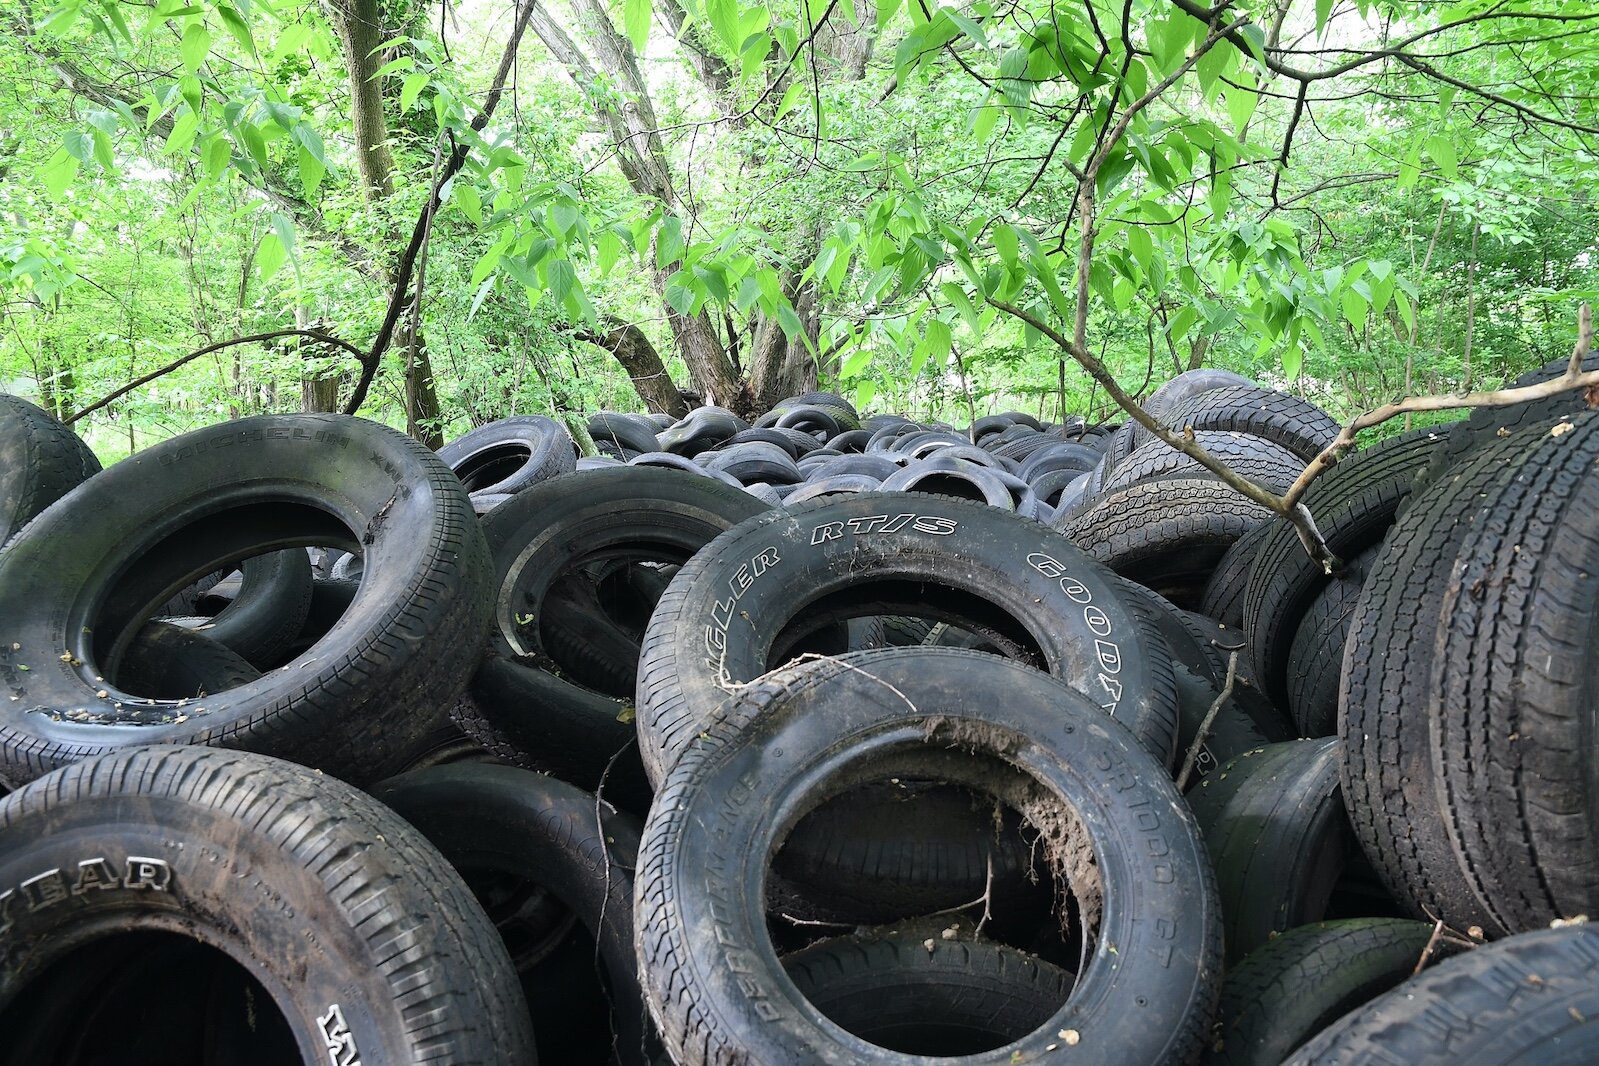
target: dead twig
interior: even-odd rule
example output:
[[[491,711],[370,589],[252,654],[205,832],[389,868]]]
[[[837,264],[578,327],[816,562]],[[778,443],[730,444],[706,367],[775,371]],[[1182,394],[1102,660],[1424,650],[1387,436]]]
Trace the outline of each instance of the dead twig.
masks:
[[[1197,761],[1221,708],[1232,695],[1237,675],[1238,653],[1235,649],[1230,655],[1224,686],[1209,708],[1188,751],[1176,780],[1176,785],[1179,791],[1185,790],[1195,768]]]

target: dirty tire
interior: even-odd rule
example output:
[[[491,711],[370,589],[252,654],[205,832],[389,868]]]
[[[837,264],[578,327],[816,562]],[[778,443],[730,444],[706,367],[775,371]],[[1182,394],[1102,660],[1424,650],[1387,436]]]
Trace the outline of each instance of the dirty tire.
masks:
[[[1226,924],[1226,950],[1229,963],[1237,962],[1279,932],[1322,919],[1354,845],[1339,786],[1340,743],[1335,737],[1263,746],[1233,759],[1187,796],[1202,830],[1215,872]]]
[[[257,680],[262,673],[236,652],[201,632],[162,621],[151,621],[141,628],[130,644],[117,679],[118,685],[154,698],[174,700],[194,700]]]
[[[1406,433],[1348,457],[1313,483],[1303,499],[1331,551],[1346,561],[1382,542],[1402,502],[1408,497],[1416,475],[1443,440],[1438,433],[1425,429]],[[1295,633],[1315,594],[1331,580],[1320,565],[1308,555],[1292,525],[1274,519],[1254,561],[1244,598],[1244,625],[1251,638],[1251,667],[1264,692],[1276,705],[1288,706],[1288,658]]]
[[[1229,546],[1269,517],[1269,511],[1219,482],[1195,479],[1172,479],[1138,484],[1108,493],[1089,509],[1059,522],[1055,527],[1093,557],[1122,576],[1157,591],[1180,607],[1198,607],[1205,584]]]
[[[541,481],[575,471],[576,453],[570,436],[563,424],[544,416],[513,416],[480,426],[442,447],[438,454],[474,496],[513,494]]]
[[[1213,1049],[1203,1060],[1204,1066],[1278,1066],[1297,1049],[1347,1013],[1363,1006],[1411,977],[1433,937],[1433,924],[1394,918],[1360,918],[1317,923],[1292,929],[1264,944],[1228,972],[1224,981]]]
[[[937,783],[903,779],[885,784],[867,785],[826,800],[796,825],[773,860],[769,893],[782,913],[800,919],[851,925],[882,925],[959,907],[988,893],[996,927],[1023,924],[1050,910],[1048,873],[1033,861],[1032,844],[1013,813],[997,814],[993,803],[968,790]]]
[[[57,500],[101,470],[98,459],[75,433],[42,409],[18,396],[0,394],[0,547],[6,544],[16,532]]]
[[[1278,493],[1285,492],[1304,467],[1303,461],[1282,446],[1247,433],[1222,430],[1209,430],[1196,433],[1197,443],[1234,472]],[[1101,494],[1108,494],[1118,489],[1149,481],[1172,478],[1215,480],[1215,476],[1191,457],[1160,440],[1148,440],[1112,470],[1100,488]]]
[[[1289,652],[1287,678],[1289,684],[1287,706],[1301,737],[1326,737],[1337,733],[1338,692],[1345,651],[1354,610],[1366,577],[1380,547],[1373,546],[1348,562],[1343,572],[1333,578],[1316,593],[1300,622]]]
[[[1534,1063],[1587,1063],[1599,1059],[1599,930],[1585,925],[1526,933],[1452,958],[1345,1016],[1296,1053],[1284,1066],[1352,1066],[1357,1063],[1403,1063],[1407,1066],[1507,1066]]]
[[[1526,437],[1518,451],[1511,480],[1496,482],[1481,501],[1483,516],[1466,531],[1444,585],[1435,594],[1440,622],[1433,667],[1421,705],[1396,707],[1432,723],[1432,758],[1445,825],[1477,897],[1499,928],[1511,933],[1543,928],[1556,919],[1599,912],[1599,848],[1593,840],[1593,811],[1599,795],[1593,776],[1596,711],[1595,664],[1599,657],[1599,421],[1581,417],[1572,431]]]
[[[189,743],[258,750],[363,783],[397,770],[463,686],[481,648],[488,608],[489,557],[465,492],[444,464],[419,444],[379,424],[333,414],[252,417],[172,438],[115,465],[35,521],[0,554],[0,679],[16,699],[0,728],[3,775],[25,781],[68,762],[138,743]],[[127,643],[155,609],[200,577],[264,551],[310,544],[364,551],[365,575],[349,609],[300,664],[179,709],[173,701],[138,701],[95,678],[114,678]]]
[[[1176,431],[1226,430],[1247,433],[1272,441],[1307,462],[1333,442],[1341,427],[1317,406],[1301,398],[1266,387],[1254,385],[1232,385],[1201,393],[1173,406],[1164,413],[1163,422]],[[1141,427],[1136,427],[1132,438],[1138,444],[1153,438]]]
[[[1102,1061],[1107,1047],[1125,1064],[1187,1062],[1199,1052],[1212,1016],[1221,944],[1213,883],[1193,819],[1160,766],[1129,732],[1060,681],[1000,657],[945,649],[892,649],[785,667],[745,687],[672,769],[645,826],[635,898],[639,959],[653,1016],[668,1048],[682,1065],[903,1062],[825,1022],[784,975],[767,933],[763,891],[768,859],[786,826],[842,783],[934,772],[942,780],[993,793],[1020,807],[1049,840],[1044,848],[1063,883],[1070,884],[1093,934],[1073,996],[1042,1027],[1015,1042],[966,1060],[976,1066],[1032,1061],[1054,1044],[1053,1060]],[[1077,1030],[1081,1049],[1063,1045],[1058,1031]],[[1087,848],[1096,864],[1064,861]],[[998,703],[973,694],[1005,691]]]
[[[295,644],[309,615],[313,593],[313,575],[309,557],[303,549],[296,548],[263,554],[243,561],[237,595],[219,613],[188,628],[202,628],[207,637],[230,648],[264,672],[280,664],[282,655]]]
[[[642,645],[636,706],[644,766],[656,783],[697,734],[710,723],[730,690],[785,662],[785,649],[801,648],[804,635],[841,618],[906,614],[935,618],[973,632],[1009,656],[1059,676],[1125,723],[1164,762],[1174,757],[1177,708],[1168,652],[1157,628],[1119,596],[1116,578],[1069,543],[1038,524],[976,503],[933,496],[868,493],[837,501],[821,501],[759,516],[722,535],[680,570],[657,607]]]
[[[1035,1030],[1056,1013],[1072,992],[1073,974],[1006,944],[962,938],[932,940],[930,949],[916,933],[890,931],[884,934],[842,937],[823,941],[782,958],[783,967],[801,995],[832,1022],[870,1043],[906,1054],[951,1057],[1009,1044]]]
[[[1485,502],[1511,487],[1521,472],[1525,440],[1512,436],[1478,450],[1468,463],[1452,468],[1417,497],[1389,532],[1357,601],[1347,642],[1340,689],[1339,728],[1344,741],[1343,787],[1346,805],[1363,850],[1386,887],[1415,918],[1441,917],[1458,930],[1478,926],[1492,932],[1496,927],[1480,903],[1446,827],[1445,793],[1436,777],[1433,736],[1426,710],[1435,690],[1434,661],[1439,640],[1441,595],[1451,578],[1460,546],[1472,529],[1491,516]]]
[[[84,973],[115,981],[119,944],[157,937],[214,947],[247,970],[287,1020],[280,1061],[324,1062],[341,1054],[375,1063],[532,1064],[533,1041],[514,971],[494,929],[457,875],[422,836],[373,799],[330,777],[274,759],[247,753],[164,746],[126,749],[75,764],[0,801],[0,906],[6,932],[0,959],[0,1017],[9,1036],[0,1063],[49,1063],[82,1033],[85,1006],[105,1001],[83,986]],[[173,1045],[190,1037],[180,1028],[163,1029],[148,1061],[187,1061]],[[108,960],[106,970],[82,965],[97,954]],[[63,995],[76,984],[78,999]]]
[[[649,809],[651,790],[639,759],[631,708],[628,704],[566,682],[547,671],[492,654],[484,658],[467,692],[453,707],[450,715],[463,732],[490,754],[507,763],[543,771],[590,791],[603,787],[604,798],[624,809],[641,815]]]
[[[1263,522],[1237,539],[1218,560],[1203,590],[1198,608],[1199,612],[1243,634],[1244,612],[1243,601],[1251,570],[1261,545],[1271,531],[1272,523]]]
[[[535,1013],[534,1028],[542,1057],[551,1063],[601,1062],[615,1050],[617,1064],[649,1063],[646,1014],[633,951],[632,872],[637,856],[639,824],[575,786],[515,767],[486,765],[457,765],[414,771],[378,784],[372,793],[430,840],[470,886],[476,887],[475,876],[496,875],[542,889],[575,915],[595,941],[605,973],[612,1006],[610,1024],[601,1026],[605,1044],[595,1048],[593,1032],[570,1034],[563,1015],[582,1006],[571,1002],[528,1003]],[[498,916],[491,909],[489,917],[514,924],[516,915]],[[572,1041],[577,1034],[591,1042]]]

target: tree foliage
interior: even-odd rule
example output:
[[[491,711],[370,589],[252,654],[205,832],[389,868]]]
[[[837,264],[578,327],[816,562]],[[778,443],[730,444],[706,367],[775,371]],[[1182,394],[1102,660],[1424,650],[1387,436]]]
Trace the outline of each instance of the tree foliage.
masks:
[[[524,8],[508,0],[24,0],[0,42],[0,387],[34,394],[66,417],[189,352],[242,335],[311,331],[211,352],[118,398],[79,424],[108,458],[206,420],[266,410],[360,408],[434,441],[514,411],[645,407],[679,413],[700,399],[751,412],[819,383],[869,406],[940,418],[1011,408],[1108,416],[1114,406],[1087,364],[1135,398],[1182,368],[1219,365],[1295,387],[1342,415],[1406,394],[1486,386],[1570,351],[1572,306],[1599,289],[1599,211],[1591,186],[1599,145],[1599,11],[1568,0],[1259,0],[1210,8],[1191,0],[960,0],[561,0]]]

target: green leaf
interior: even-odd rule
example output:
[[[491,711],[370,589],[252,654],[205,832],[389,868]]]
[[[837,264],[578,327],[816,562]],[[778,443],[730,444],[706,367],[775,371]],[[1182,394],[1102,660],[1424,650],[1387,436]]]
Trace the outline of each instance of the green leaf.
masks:
[[[1341,308],[1345,319],[1354,330],[1358,333],[1363,330],[1369,307],[1367,299],[1351,287],[1344,290],[1341,299]]]
[[[854,404],[858,410],[864,412],[877,394],[877,388],[874,382],[867,380],[858,384],[855,391]]]
[[[871,349],[862,347],[853,352],[840,368],[840,377],[849,378],[857,376],[864,370],[871,360],[873,353]]]
[[[989,140],[1003,109],[998,103],[994,102],[992,92],[984,102],[971,110],[971,129],[974,137],[978,143],[985,143]]]
[[[428,85],[431,77],[428,73],[419,71],[408,74],[402,79],[402,89],[400,99],[400,106],[402,111],[409,111],[416,102],[424,88]]]
[[[177,116],[165,143],[166,151],[170,154],[178,155],[187,153],[194,141],[199,125],[198,115],[192,110],[186,109]]]
[[[1283,350],[1281,354],[1281,361],[1285,374],[1289,381],[1295,381],[1299,378],[1303,364],[1303,351],[1297,343],[1290,343]],[[1318,8],[1321,1],[1318,0]]]
[[[93,153],[92,139],[90,135],[81,130],[69,130],[63,137],[63,147],[74,159],[81,163],[86,162],[90,159]]]
[[[1315,4],[1316,24],[1316,31],[1318,35],[1323,34],[1334,5],[1334,0],[1316,0]]]
[[[624,30],[636,53],[642,55],[645,51],[648,43],[651,15],[651,0],[625,0],[624,11]]]
[[[804,324],[795,310],[788,301],[784,300],[777,307],[776,312],[778,324],[790,342],[803,338],[808,344],[809,340]]]
[[[936,366],[942,367],[948,359],[953,347],[953,336],[950,326],[940,319],[934,318],[929,321],[926,327],[925,340],[929,358],[933,360]]]
[[[52,199],[58,201],[62,199],[65,192],[74,181],[79,169],[79,162],[63,148],[58,150],[38,173],[39,179]]]
[[[474,224],[480,225],[482,221],[482,206],[481,197],[476,188],[470,185],[455,185],[452,190],[452,197],[461,209],[463,214]]]
[[[477,291],[471,304],[467,318],[468,323],[472,321],[484,301],[492,290],[498,275],[491,275],[483,280]]]
[[[216,10],[224,25],[250,56],[256,56],[256,48],[248,22],[232,7],[224,3],[219,3]]]
[[[681,259],[685,251],[685,247],[681,231],[681,222],[676,216],[668,215],[662,220],[656,242],[656,257],[657,267],[664,268]]]
[[[1458,179],[1458,166],[1455,146],[1450,138],[1442,134],[1435,134],[1427,139],[1425,145],[1427,153],[1437,164],[1444,177],[1451,181]]]
[[[1235,133],[1240,133],[1245,129],[1259,102],[1259,94],[1253,90],[1229,85],[1224,93],[1227,110]],[[1244,75],[1240,74],[1239,81],[1244,80]]]
[[[810,82],[803,79],[795,79],[785,90],[773,117],[774,122],[778,121],[802,101],[809,99],[810,87]]]
[[[665,295],[666,302],[680,315],[688,315],[695,304],[695,294],[691,289],[680,283],[670,283],[666,286]]]
[[[995,227],[992,237],[994,247],[1007,266],[1014,268],[1018,260],[1019,252],[1018,238],[1015,228],[1008,224],[1001,223]]]
[[[562,258],[548,260],[545,265],[547,289],[555,303],[564,303],[575,282],[575,272],[570,261]]]
[[[1224,42],[1219,42],[1197,59],[1195,67],[1203,97],[1208,102],[1213,101],[1222,84],[1221,79],[1238,59],[1238,53],[1231,45]]]
[[[255,260],[259,276],[264,281],[270,278],[288,260],[288,253],[277,233],[269,230],[261,239],[258,245]]]
[[[302,187],[307,197],[315,197],[326,172],[325,163],[310,151],[305,145],[301,144],[297,150],[297,158],[298,172]]]
[[[231,159],[231,152],[228,139],[220,134],[214,134],[207,140],[202,151],[203,168],[208,178],[216,179],[224,173]]]
[[[191,74],[196,73],[208,56],[212,42],[211,34],[203,23],[197,21],[190,24],[182,36],[179,48],[181,58],[185,71]]]
[[[268,159],[265,139],[260,129],[252,123],[241,123],[237,131],[251,157],[264,170],[268,163]]]
[[[739,33],[739,15],[736,0],[707,0],[705,7],[706,16],[712,28],[730,51],[736,52],[741,40]]]
[[[740,312],[747,312],[760,300],[762,293],[762,288],[758,279],[753,275],[747,275],[740,280],[734,300],[734,306]]]
[[[278,37],[271,54],[273,64],[280,63],[287,57],[301,51],[308,42],[312,32],[310,26],[300,23],[294,23],[285,27]]]
[[[966,292],[958,285],[948,281],[941,286],[940,291],[944,298],[959,311],[975,339],[980,340],[982,329],[980,318],[974,305]]]
[[[94,153],[95,159],[107,174],[115,174],[116,170],[113,143],[108,133],[96,127],[92,132]]]
[[[708,298],[724,305],[728,301],[729,291],[725,276],[721,270],[700,264],[695,264],[692,268],[692,272]]]
[[[1190,306],[1181,308],[1170,320],[1168,326],[1168,334],[1173,343],[1180,343],[1186,339],[1190,330],[1199,317],[1199,312],[1194,308]]]

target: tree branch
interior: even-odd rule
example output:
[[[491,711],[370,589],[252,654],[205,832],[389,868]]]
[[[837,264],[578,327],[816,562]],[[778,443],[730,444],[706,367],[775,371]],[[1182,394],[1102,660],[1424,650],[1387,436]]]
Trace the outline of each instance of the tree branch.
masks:
[[[290,328],[238,337],[208,345],[187,354],[154,371],[141,376],[61,421],[71,424],[88,415],[105,407],[143,385],[159,378],[201,357],[229,347],[292,336],[304,337],[345,350],[359,359],[364,359],[366,354],[359,348],[331,334],[319,330]]]
[[[344,413],[354,415],[364,402],[383,355],[388,348],[401,315],[407,304],[410,286],[420,252],[427,239],[443,187],[464,165],[471,151],[467,145],[456,142],[444,167],[437,173],[425,206],[414,225],[410,240],[400,259],[395,272],[394,288],[382,323],[368,351],[360,355],[362,369]],[[507,42],[482,108],[469,125],[474,132],[480,132],[486,127],[503,95],[520,43],[539,0],[523,0],[513,31]]]

